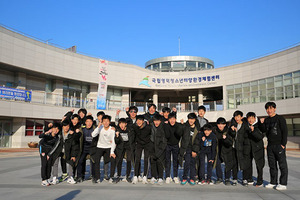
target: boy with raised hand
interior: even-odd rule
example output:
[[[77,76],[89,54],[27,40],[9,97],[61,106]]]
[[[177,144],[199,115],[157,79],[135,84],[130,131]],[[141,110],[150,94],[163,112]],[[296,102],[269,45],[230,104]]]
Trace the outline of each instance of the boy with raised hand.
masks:
[[[268,188],[274,188],[278,190],[287,190],[288,171],[288,167],[286,159],[286,147],[288,131],[285,118],[280,115],[276,114],[276,104],[273,102],[267,102],[265,105],[266,113],[267,111],[268,117],[264,121],[264,125],[266,130],[266,134],[268,141],[267,151],[268,161],[270,169],[270,176],[271,180],[269,184],[264,187]],[[278,164],[281,174],[279,180],[279,185],[278,182]]]
[[[156,114],[153,118],[153,123],[151,123],[151,135],[150,139],[153,144],[153,149],[152,147],[150,155],[151,171],[151,176],[152,174],[151,183],[153,184],[157,183],[160,185],[164,184],[163,183],[163,173],[165,158],[165,151],[167,143],[165,136],[164,128],[164,124],[162,121],[162,116],[158,114]]]
[[[171,183],[172,180],[171,175],[171,156],[172,154],[173,166],[173,181],[177,184],[181,183],[178,177],[178,165],[179,147],[179,143],[184,133],[183,126],[181,123],[177,123],[176,120],[176,116],[174,113],[170,113],[168,117],[169,117],[169,123],[164,126],[166,138],[167,139],[166,156],[166,170],[165,168],[166,176],[166,182],[167,184]]]
[[[199,133],[201,131],[196,127],[195,122],[197,119],[197,117],[195,113],[189,113],[187,117],[189,119],[188,120],[184,126],[184,134],[182,138],[180,150],[180,157],[183,156],[185,161],[184,166],[184,171],[181,184],[184,185],[188,182],[187,178],[190,177],[189,183],[192,185],[195,185],[196,167],[195,159],[197,155],[197,151],[199,150],[199,146],[194,146],[195,139]]]
[[[264,135],[259,128],[260,122],[255,113],[253,112],[248,112],[246,116],[250,129],[250,133],[248,134],[250,143],[251,152],[250,156],[251,160],[251,177],[249,177],[248,182],[248,183],[252,181],[253,183],[252,174],[252,163],[253,157],[256,163],[257,175],[258,173],[256,187],[261,187],[263,184],[263,168],[265,163],[264,150],[264,145],[263,141]]]
[[[131,183],[131,177],[130,179],[131,170],[132,166],[131,163],[133,159],[132,151],[133,145],[133,135],[132,130],[127,127],[127,122],[125,118],[120,118],[118,121],[118,125],[116,129],[115,144],[116,142],[116,151],[115,149],[116,155],[117,174],[117,178],[112,182],[117,183],[120,181],[122,166],[123,160],[126,152],[126,181],[130,183]]]
[[[144,121],[145,119],[143,115],[138,115],[136,118],[136,123],[132,126],[134,135],[135,151],[135,163],[134,176],[132,182],[133,184],[137,184],[138,180],[138,176],[140,175],[140,169],[142,152],[144,149],[144,172],[142,180],[143,184],[147,184],[148,183],[147,179],[148,171],[148,163],[150,151],[153,147],[153,143],[152,143],[150,138],[151,134],[151,127]]]
[[[59,145],[61,136],[61,125],[58,123],[54,123],[51,129],[50,129],[46,132],[39,135],[39,139],[40,137],[41,139],[39,143],[39,151],[41,159],[41,173],[42,181],[41,185],[44,186],[49,186],[50,184],[49,178],[50,180],[52,166],[54,162],[57,158],[59,154],[57,154],[58,150],[57,149]]]
[[[217,119],[217,125],[213,130],[216,136],[218,141],[217,154],[218,154],[216,164],[217,179],[216,183],[220,183],[223,182],[223,175],[221,165],[221,160],[223,160],[225,164],[225,185],[230,185],[230,180],[231,174],[232,172],[233,180],[237,180],[237,171],[238,173],[237,164],[237,159],[234,153],[233,152],[233,141],[232,137],[228,134],[228,129],[226,120],[222,117],[221,117]]]
[[[91,149],[91,156],[94,161],[94,165],[93,168],[95,171],[95,175],[93,178],[92,182],[95,183],[99,183],[100,181],[100,163],[102,156],[104,159],[104,164],[105,164],[116,158],[116,156],[114,152],[115,150],[115,130],[110,126],[111,120],[111,116],[107,115],[104,115],[102,119],[102,123],[103,124],[99,123],[97,128],[92,132],[92,137],[97,141],[97,145]],[[113,166],[114,162],[114,160],[111,164],[111,178],[114,176],[114,171],[113,173],[112,169],[115,169],[115,166]],[[112,180],[109,181],[112,182]]]
[[[251,175],[251,169],[250,148],[250,142],[248,136],[250,129],[248,125],[247,119],[243,118],[243,113],[238,110],[234,112],[233,117],[229,131],[230,136],[233,138],[233,148],[234,152],[236,155],[238,163],[239,168],[243,171],[243,180],[242,184],[245,186],[248,186],[248,180]],[[233,185],[237,185],[237,180],[233,180]]]
[[[203,132],[197,136],[197,137],[194,144],[195,148],[193,149],[197,150],[197,153],[200,159],[200,171],[199,184],[213,184],[211,180],[212,171],[213,165],[215,161],[216,156],[217,140],[216,136],[215,135],[212,131],[212,126],[209,124],[207,124],[203,126]],[[207,177],[205,181],[205,178],[205,158],[207,158]],[[200,146],[200,148],[196,147]]]

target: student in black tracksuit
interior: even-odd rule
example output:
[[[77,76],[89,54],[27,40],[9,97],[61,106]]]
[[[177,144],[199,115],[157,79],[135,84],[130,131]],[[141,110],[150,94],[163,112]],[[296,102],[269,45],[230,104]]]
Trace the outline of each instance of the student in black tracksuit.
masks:
[[[68,165],[68,173],[69,177],[67,181],[67,182],[71,184],[75,184],[77,182],[74,180],[75,174],[75,169],[78,162],[79,149],[79,138],[80,136],[79,129],[77,129],[77,132],[70,129],[71,122],[67,119],[65,119],[62,123],[62,141],[63,145],[62,150],[62,158],[66,164],[64,165]]]
[[[153,143],[152,143],[150,138],[151,134],[151,126],[147,124],[148,123],[144,121],[145,119],[143,115],[138,115],[136,119],[136,124],[132,125],[134,135],[135,151],[135,167],[134,172],[135,170],[134,177],[132,183],[135,184],[137,183],[138,179],[137,179],[140,174],[139,169],[140,169],[142,152],[144,149],[144,170],[143,183],[145,184],[147,183],[148,167],[149,169],[148,163],[150,151],[153,147]]]
[[[265,106],[266,111],[268,116],[264,121],[264,126],[266,131],[266,135],[268,140],[267,153],[270,170],[270,184],[266,185],[267,188],[275,188],[278,190],[287,190],[288,172],[288,167],[286,159],[286,148],[288,131],[285,118],[281,116],[276,113],[276,104],[273,102],[268,102]],[[279,185],[278,182],[278,164],[281,174],[279,180]]]
[[[83,171],[83,167],[84,169],[86,165],[86,160],[87,156],[90,156],[91,154],[90,150],[91,146],[96,146],[97,143],[96,138],[94,142],[93,140],[92,133],[96,127],[94,126],[93,125],[93,117],[91,116],[87,116],[85,122],[85,126],[80,128],[80,140],[79,138],[80,145],[79,158],[77,168],[77,182],[81,182],[84,181],[85,177],[85,171]],[[93,172],[92,170],[92,174],[93,176]]]
[[[168,184],[172,181],[171,174],[171,156],[172,154],[173,170],[173,174],[174,182],[176,181],[177,185],[179,183],[178,172],[178,168],[179,160],[183,161],[183,155],[179,155],[179,144],[180,140],[184,133],[183,126],[181,123],[177,123],[176,120],[176,116],[174,113],[170,113],[169,116],[169,123],[164,126],[166,138],[167,139],[166,154],[165,172],[166,176],[166,183]]]
[[[51,129],[50,129],[46,132],[39,135],[39,139],[40,137],[41,139],[39,143],[39,151],[41,159],[41,175],[42,181],[41,185],[43,186],[47,186],[50,184],[49,181],[51,174],[52,165],[58,156],[57,151],[56,152],[58,141],[60,140],[61,130],[61,125],[58,123],[54,123]]]
[[[254,158],[256,165],[257,171],[258,177],[257,175],[257,180],[256,187],[258,187],[262,186],[263,182],[263,169],[265,162],[264,149],[264,145],[263,141],[264,135],[262,131],[261,130],[261,124],[259,120],[254,112],[248,112],[246,116],[248,123],[249,123],[250,131],[248,135],[250,143],[251,152],[250,156],[251,160],[251,178],[252,176],[252,162],[253,158]],[[249,184],[249,179],[248,182]]]
[[[244,186],[248,186],[248,180],[252,180],[251,167],[250,147],[250,143],[248,135],[250,131],[250,129],[248,125],[247,119],[243,118],[243,113],[238,110],[234,112],[233,116],[234,116],[231,122],[231,126],[229,130],[229,132],[230,136],[234,139],[233,142],[233,149],[236,154],[239,168],[243,171],[243,184]],[[237,185],[237,180],[233,180],[233,185]]]
[[[206,107],[202,105],[198,107],[198,114],[197,119],[195,123],[195,124],[198,130],[202,131],[202,129],[204,125],[209,123],[209,121],[205,118],[206,108]],[[197,177],[201,176],[200,175],[200,161],[199,157],[196,157],[196,167]]]
[[[122,169],[122,165],[125,154],[126,152],[126,181],[130,183],[131,181],[131,170],[132,166],[131,164],[133,160],[132,157],[133,157],[132,153],[134,152],[132,151],[133,145],[133,134],[131,129],[127,127],[127,122],[125,118],[122,118],[118,120],[118,126],[116,129],[116,133],[115,140],[116,148],[115,152],[116,152],[117,177],[114,181],[114,183],[118,183],[120,180],[121,173]]]
[[[182,156],[183,153],[185,162],[184,163],[184,171],[181,184],[184,185],[188,182],[188,175],[190,179],[189,182],[191,185],[195,185],[196,167],[196,160],[197,152],[196,154],[197,149],[193,149],[193,146],[196,138],[199,133],[200,135],[200,131],[198,128],[195,124],[197,117],[195,113],[189,113],[187,117],[188,121],[184,124],[184,134],[182,138],[180,150]]]
[[[228,129],[226,121],[224,118],[221,117],[217,119],[217,125],[213,130],[214,134],[215,133],[218,140],[218,150],[217,148],[218,154],[216,168],[217,169],[220,162],[218,163],[218,160],[223,160],[225,164],[225,185],[230,185],[230,178],[232,173],[233,179],[233,180],[237,180],[237,174],[238,170],[237,159],[235,152],[233,150],[233,139],[228,133]],[[217,174],[218,178],[223,177]],[[220,180],[218,181],[222,181],[224,180]]]
[[[226,125],[226,120],[223,118],[221,117],[217,119],[217,126],[213,128],[213,134],[214,132],[217,138],[217,157],[215,165],[216,165],[216,172],[217,178],[216,183],[222,183],[223,181],[223,174],[221,164],[223,161],[222,156],[221,156],[224,139],[223,136],[225,132],[227,132],[228,129]]]
[[[202,134],[198,134],[196,138],[194,143],[193,148],[198,155],[200,159],[200,175],[199,180],[200,180],[199,184],[213,184],[211,181],[212,171],[213,165],[215,161],[216,157],[217,139],[215,135],[212,131],[212,126],[209,124],[207,124],[203,126],[203,132],[200,133]],[[207,158],[207,177],[205,181],[205,178],[205,158]]]
[[[151,179],[151,183],[153,184],[157,182],[160,186],[163,182],[163,173],[165,158],[165,151],[167,143],[166,136],[165,138],[164,125],[165,125],[162,121],[163,117],[158,114],[153,117],[153,123],[151,123],[151,135],[150,139],[153,144],[153,148],[152,148],[150,153],[151,173],[152,177]]]

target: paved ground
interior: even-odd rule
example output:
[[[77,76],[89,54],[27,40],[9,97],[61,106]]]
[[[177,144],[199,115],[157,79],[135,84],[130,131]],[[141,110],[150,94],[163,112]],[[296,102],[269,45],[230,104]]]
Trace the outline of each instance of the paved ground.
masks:
[[[40,161],[37,152],[28,151],[24,152],[13,151],[7,152],[0,149],[0,199],[20,199],[24,200],[29,199],[140,199],[175,199],[231,199],[273,199],[300,199],[300,151],[288,151],[289,179],[288,190],[280,192],[273,189],[259,188],[252,186],[244,187],[239,184],[238,186],[226,186],[222,184],[218,185],[199,185],[193,186],[187,185],[183,186],[174,184],[154,185],[149,184],[145,185],[138,183],[137,185],[121,182],[115,185],[103,182],[94,186],[90,181],[86,181],[80,184],[70,185],[64,182],[54,186],[44,187],[40,186]],[[269,180],[268,165],[264,170],[264,176],[265,180]],[[181,169],[180,174],[183,174]]]

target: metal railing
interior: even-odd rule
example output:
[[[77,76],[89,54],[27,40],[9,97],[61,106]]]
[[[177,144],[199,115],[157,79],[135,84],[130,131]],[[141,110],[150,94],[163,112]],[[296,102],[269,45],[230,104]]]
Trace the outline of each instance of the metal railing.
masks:
[[[68,94],[64,95],[52,93],[48,93],[43,91],[32,91],[31,101],[23,102],[28,103],[41,104],[57,106],[66,107],[76,108],[97,109],[97,99],[93,98],[83,98],[81,94],[80,97],[74,96]],[[172,103],[169,102],[165,103],[158,103],[157,108],[158,111],[161,111],[163,107],[168,107],[172,109],[174,106],[177,110],[177,112],[196,112],[199,105],[197,102],[181,103]],[[218,101],[214,101],[204,102],[203,104],[206,108],[208,112],[211,111],[223,111],[223,100]],[[126,105],[120,101],[110,100],[106,100],[106,110],[115,110],[119,109],[124,111],[128,105]],[[132,106],[137,106],[140,112],[144,112],[148,111],[148,102],[130,102],[129,105]],[[0,98],[1,100],[12,101],[20,101],[15,99],[10,99]]]

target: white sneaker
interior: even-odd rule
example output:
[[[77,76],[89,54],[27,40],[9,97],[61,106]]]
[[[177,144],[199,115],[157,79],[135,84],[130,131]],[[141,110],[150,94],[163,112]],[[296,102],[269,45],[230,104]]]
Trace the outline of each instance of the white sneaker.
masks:
[[[277,185],[275,189],[278,190],[286,190],[287,188],[287,186],[279,184],[280,185]]]
[[[157,181],[153,176],[150,181],[151,184],[155,184]]]
[[[69,184],[76,184],[76,182],[72,176],[70,176],[67,181]]]
[[[136,176],[134,176],[132,182],[132,184],[137,184],[138,180],[138,177]]]
[[[57,177],[53,177],[53,178],[51,182],[52,185],[55,185],[59,183],[59,179],[58,181]]]
[[[43,180],[45,181],[42,181],[41,185],[44,186],[49,186],[50,185],[48,181],[47,180]]]
[[[178,177],[174,177],[173,181],[177,184],[181,183],[180,182]]]
[[[163,179],[159,178],[157,183],[158,185],[162,185],[163,183]]]
[[[167,177],[166,180],[166,184],[170,184],[172,180],[170,177]]]
[[[145,176],[143,176],[142,182],[143,184],[147,184],[148,182],[147,177]]]
[[[275,185],[270,183],[264,186],[266,187],[264,188],[273,189],[277,186]]]
[[[108,182],[112,184],[113,183],[113,179],[111,177]]]
[[[138,176],[138,182],[142,182],[143,180],[144,179],[140,176]]]

